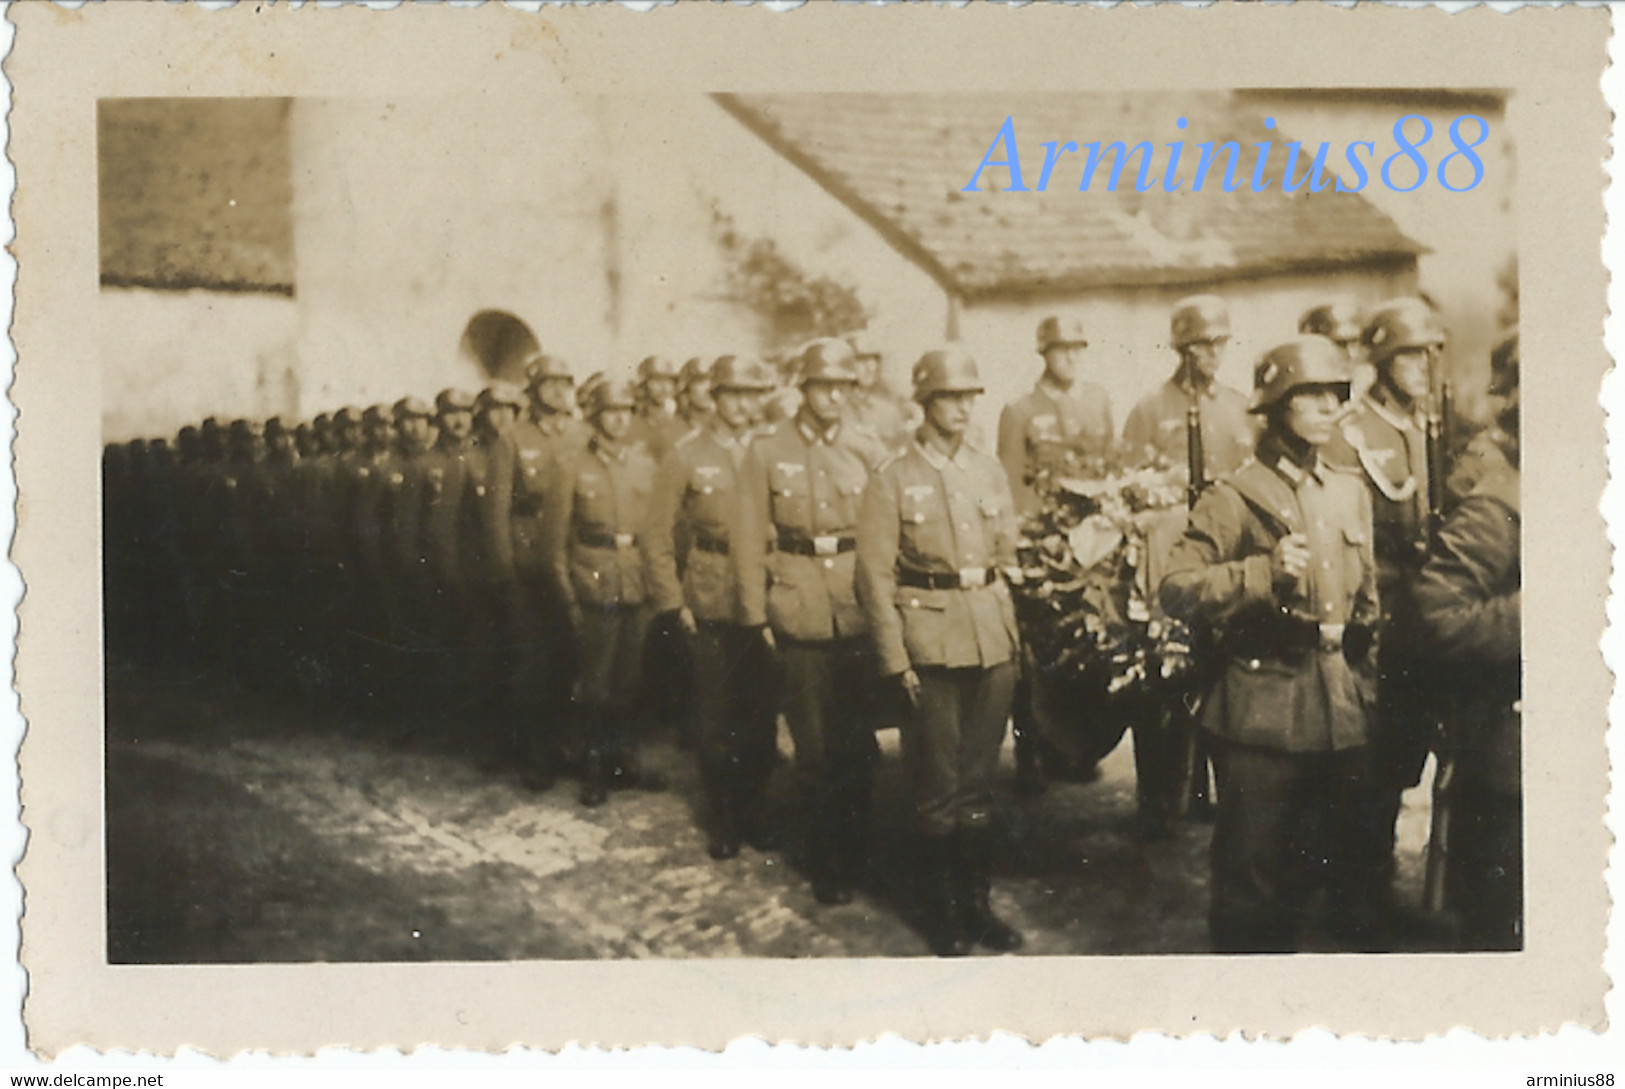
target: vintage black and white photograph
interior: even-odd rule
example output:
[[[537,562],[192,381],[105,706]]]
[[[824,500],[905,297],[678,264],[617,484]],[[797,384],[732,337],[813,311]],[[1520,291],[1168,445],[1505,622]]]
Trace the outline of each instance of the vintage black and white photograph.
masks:
[[[112,964],[1471,951],[1523,949],[1517,152],[1505,89],[1441,87],[1235,88],[1194,92],[549,94],[529,97],[102,97],[96,110],[101,401],[107,958]]]

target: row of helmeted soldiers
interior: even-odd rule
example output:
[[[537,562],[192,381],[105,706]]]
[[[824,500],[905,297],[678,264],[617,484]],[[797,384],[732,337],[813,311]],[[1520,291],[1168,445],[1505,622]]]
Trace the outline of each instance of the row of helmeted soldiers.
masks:
[[[105,468],[109,647],[205,664],[236,681],[432,715],[541,787],[551,782],[574,719],[583,803],[602,804],[611,788],[661,786],[638,762],[639,694],[690,687],[713,857],[771,844],[762,809],[780,709],[794,738],[806,868],[821,903],[849,901],[866,857],[875,709],[891,696],[914,795],[926,932],[938,953],[1021,944],[990,908],[992,775],[1019,679],[1020,644],[1008,593],[1018,519],[1037,510],[1044,472],[1122,453],[1184,458],[1193,405],[1209,480],[1229,477],[1252,452],[1261,428],[1294,393],[1261,367],[1251,399],[1215,381],[1229,331],[1222,301],[1202,295],[1176,305],[1171,324],[1178,363],[1170,380],[1136,406],[1119,441],[1104,389],[1086,380],[1088,342],[1077,320],[1048,317],[1037,328],[1043,375],[1000,415],[997,461],[963,442],[981,382],[976,362],[954,347],[925,353],[912,370],[912,405],[885,393],[875,352],[832,338],[812,342],[794,359],[793,399],[762,362],[730,355],[685,374],[657,359],[644,360],[636,384],[594,376],[576,390],[569,368],[545,354],[530,361],[528,384],[333,414],[296,428],[242,421],[183,429],[176,439],[109,447]],[[1400,556],[1414,571],[1425,546],[1390,543],[1397,519],[1423,519],[1419,456],[1407,431],[1427,410],[1406,372],[1418,350],[1432,368],[1443,333],[1419,300],[1397,300],[1362,322],[1333,306],[1305,315],[1309,336],[1271,364],[1279,372],[1361,344],[1378,381],[1340,420],[1325,460],[1342,462],[1394,508],[1374,525],[1377,563]],[[1236,889],[1215,878],[1216,930],[1230,946],[1293,940],[1275,891],[1302,892],[1288,828],[1280,859],[1262,857],[1274,844],[1228,834],[1227,873],[1242,869],[1270,887]],[[1240,763],[1221,723],[1205,721],[1231,782],[1313,778],[1321,738],[1305,750],[1288,722],[1246,743],[1284,757],[1268,769]],[[1156,823],[1166,813],[1169,742],[1147,735],[1140,804]],[[1406,773],[1382,770],[1366,800],[1380,842],[1381,804]],[[1326,798],[1302,791],[1294,818],[1319,826]],[[681,668],[649,660],[659,646],[683,648]],[[1221,825],[1243,797],[1220,782]],[[1236,910],[1270,913],[1268,928],[1229,920]],[[1355,747],[1380,750],[1382,715]]]

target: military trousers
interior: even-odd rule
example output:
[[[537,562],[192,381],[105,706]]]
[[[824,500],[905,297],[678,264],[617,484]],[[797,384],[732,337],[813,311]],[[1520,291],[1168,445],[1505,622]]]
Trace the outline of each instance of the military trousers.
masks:
[[[701,621],[688,639],[688,654],[692,664],[697,750],[703,764],[712,767],[729,767],[762,779],[771,771],[776,745],[776,701],[772,656],[758,629],[731,624]]]
[[[780,640],[784,710],[795,748],[795,769],[808,837],[815,854],[826,855],[833,851],[847,861],[858,849],[857,841],[868,821],[870,800],[870,776],[877,752],[869,712],[875,667],[868,640],[853,638],[827,641]]]
[[[1458,782],[1451,793],[1452,810],[1450,855],[1446,876],[1446,902],[1458,913],[1461,923],[1461,948],[1472,950],[1514,951],[1523,949],[1523,866],[1522,803],[1520,795],[1499,790],[1470,779]]]
[[[1209,738],[1219,796],[1211,855],[1210,935],[1216,952],[1290,952],[1296,950],[1308,899],[1319,889],[1325,889],[1329,928],[1336,939],[1364,949],[1376,941],[1377,907],[1386,872],[1367,832],[1376,800],[1369,747],[1323,752],[1287,752]]]
[[[946,835],[960,828],[984,828],[991,817],[994,779],[1016,685],[1017,665],[1011,660],[987,668],[919,667],[916,672],[920,680],[919,702],[914,714],[902,723],[903,759],[914,797],[915,817],[919,832],[933,836]]]

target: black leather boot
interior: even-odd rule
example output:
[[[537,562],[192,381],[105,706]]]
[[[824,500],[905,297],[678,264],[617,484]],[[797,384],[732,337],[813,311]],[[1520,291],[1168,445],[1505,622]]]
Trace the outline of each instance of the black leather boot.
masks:
[[[962,914],[956,899],[953,877],[953,846],[950,837],[942,835],[926,835],[921,837],[919,856],[919,890],[922,928],[932,952],[938,957],[962,957],[970,952],[971,944],[962,928]]]
[[[956,895],[964,932],[971,942],[998,952],[1012,952],[1022,947],[1023,939],[1020,933],[997,917],[992,910],[990,902],[992,850],[992,834],[990,829],[962,829],[954,836],[953,855]]]
[[[581,805],[591,808],[604,805],[608,798],[608,787],[609,773],[604,755],[596,751],[588,751],[584,759],[583,773],[579,800]]]
[[[730,762],[703,762],[702,775],[709,810],[708,855],[715,860],[735,859],[740,853],[742,842],[739,810],[738,767]]]

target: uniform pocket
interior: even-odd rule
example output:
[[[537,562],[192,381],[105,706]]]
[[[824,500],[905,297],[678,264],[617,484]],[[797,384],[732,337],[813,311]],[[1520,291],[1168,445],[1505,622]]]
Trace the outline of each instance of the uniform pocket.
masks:
[[[947,598],[944,591],[905,590],[899,592],[894,601],[901,616],[904,644],[910,660],[915,666],[940,664],[946,661],[948,628]]]

